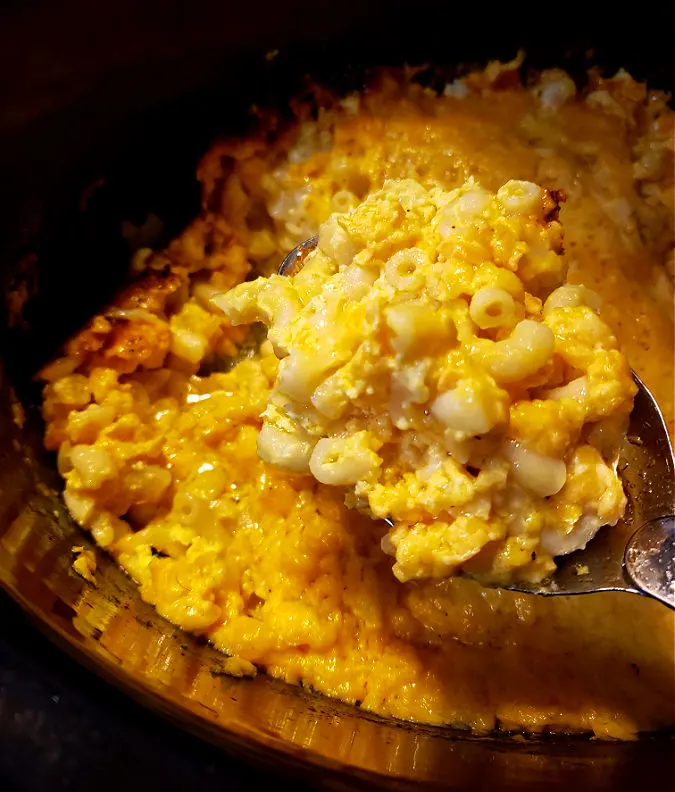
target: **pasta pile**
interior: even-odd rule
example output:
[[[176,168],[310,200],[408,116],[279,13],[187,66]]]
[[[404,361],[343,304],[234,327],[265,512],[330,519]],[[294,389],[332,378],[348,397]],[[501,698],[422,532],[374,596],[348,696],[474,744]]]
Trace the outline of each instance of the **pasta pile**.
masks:
[[[584,547],[602,525],[617,523],[627,504],[616,469],[618,445],[624,435],[635,391],[629,367],[609,327],[597,316],[599,297],[585,287],[567,285],[556,196],[528,181],[510,181],[493,194],[471,178],[457,190],[428,189],[412,179],[389,181],[352,210],[334,214],[320,227],[318,247],[295,278],[273,276],[242,284],[226,294],[208,287],[201,295],[206,307],[223,313],[233,325],[264,321],[280,365],[257,440],[261,459],[291,473],[311,474],[322,484],[345,487],[346,505],[393,523],[381,546],[396,559],[393,570],[399,581],[464,573],[500,582],[515,578],[538,581],[555,570],[553,558]]]

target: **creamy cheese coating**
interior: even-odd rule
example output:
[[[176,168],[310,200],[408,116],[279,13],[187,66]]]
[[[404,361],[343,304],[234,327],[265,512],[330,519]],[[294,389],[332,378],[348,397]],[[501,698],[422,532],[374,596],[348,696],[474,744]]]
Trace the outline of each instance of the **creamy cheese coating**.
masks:
[[[346,488],[346,504],[394,523],[381,546],[397,560],[392,570],[399,580],[450,575],[460,571],[505,582],[519,576],[536,581],[554,569],[553,556],[583,548],[603,524],[615,525],[627,504],[616,469],[617,454],[636,390],[627,363],[609,327],[598,317],[599,297],[584,287],[567,285],[557,202],[551,193],[528,181],[509,181],[493,194],[471,179],[456,190],[427,189],[415,180],[388,181],[353,210],[334,214],[320,227],[318,245],[296,277],[271,276],[239,285],[227,294],[208,291],[204,301],[236,324],[264,321],[281,366],[264,413],[257,448],[262,460],[293,473],[311,473],[320,483]]]

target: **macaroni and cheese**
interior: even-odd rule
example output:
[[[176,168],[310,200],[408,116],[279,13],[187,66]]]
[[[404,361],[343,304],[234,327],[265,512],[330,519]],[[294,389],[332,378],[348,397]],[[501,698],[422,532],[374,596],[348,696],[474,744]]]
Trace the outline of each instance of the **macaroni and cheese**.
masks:
[[[450,193],[408,179],[388,182],[350,212],[333,214],[320,228],[318,246],[292,281],[277,275],[242,284],[225,294],[207,288],[204,304],[222,312],[235,325],[264,321],[280,364],[256,446],[262,460],[288,471],[313,475],[320,483],[347,487],[347,504],[394,523],[381,546],[397,560],[392,570],[399,580],[446,576],[460,570],[502,582],[515,576],[537,581],[554,570],[553,556],[583,548],[602,525],[617,523],[627,503],[616,470],[617,454],[636,390],[629,369],[608,326],[597,316],[598,296],[582,286],[567,286],[557,202],[549,192],[530,182],[509,181],[493,194],[472,180]]]
[[[606,506],[593,490],[603,442],[585,429],[575,438],[582,412],[603,410],[602,387],[625,380],[598,365],[596,355],[616,360],[611,334],[672,421],[673,114],[663,97],[621,72],[609,80],[593,72],[582,89],[560,70],[546,71],[523,85],[516,61],[466,75],[436,92],[417,84],[414,72],[383,72],[367,90],[342,98],[317,89],[312,102],[293,102],[296,122],[283,126],[277,117],[262,115],[259,134],[215,144],[197,167],[203,190],[202,213],[163,251],[138,250],[133,262],[139,278],[73,339],[44,371],[45,445],[56,453],[69,511],[138,583],[141,596],[173,623],[202,635],[233,658],[227,666],[247,675],[259,670],[384,715],[475,730],[586,731],[601,737],[625,738],[673,724],[674,616],[657,603],[623,594],[543,598],[491,589],[463,576],[398,581],[391,571],[395,560],[381,549],[386,525],[344,505],[344,489],[260,460],[256,446],[278,379],[279,363],[270,341],[257,348],[245,326],[234,327],[205,300],[241,284],[251,272],[271,274],[295,244],[314,235],[333,213],[354,210],[390,180],[415,180],[428,195],[453,192],[472,177],[490,197],[513,179],[566,192],[559,217],[564,227],[568,282],[540,301],[561,280],[554,232],[536,226],[557,281],[526,288],[525,269],[493,268],[485,282],[467,282],[460,326],[442,311],[422,316],[410,300],[388,314],[392,355],[420,357],[429,339],[469,329],[483,350],[503,343],[522,348],[535,324],[546,336],[539,369],[527,383],[546,375],[546,392],[526,400],[513,382],[480,392],[480,409],[469,409],[467,396],[490,381],[472,376],[449,381],[436,411],[452,431],[458,413],[463,431],[495,433],[509,410],[503,458],[544,493],[562,480],[560,464],[539,467],[537,458],[555,459],[580,446],[574,462],[564,462],[570,504],[591,504],[591,517]],[[573,362],[545,362],[551,335]],[[410,277],[403,257],[388,266],[398,285]],[[414,394],[419,381],[413,375],[398,384]],[[421,338],[408,334],[410,307]],[[579,283],[601,296],[600,321],[594,296]],[[286,278],[290,308],[296,287]],[[602,463],[612,494],[614,474]],[[583,319],[578,328],[565,320],[570,314]],[[579,511],[573,506],[566,525],[572,527]],[[498,371],[507,356],[491,358]],[[406,506],[383,504],[383,512]]]

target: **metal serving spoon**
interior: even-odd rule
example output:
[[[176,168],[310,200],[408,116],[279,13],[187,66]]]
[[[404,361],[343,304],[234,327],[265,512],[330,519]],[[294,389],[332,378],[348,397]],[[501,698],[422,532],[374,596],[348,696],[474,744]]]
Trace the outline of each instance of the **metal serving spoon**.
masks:
[[[516,591],[547,596],[580,594],[604,591],[620,591],[649,596],[675,610],[675,468],[673,450],[663,416],[654,398],[637,375],[633,374],[638,389],[626,439],[622,446],[618,467],[628,499],[626,515],[615,527],[603,527],[585,549],[556,558],[557,568],[553,577],[537,584],[515,583],[498,587]],[[279,275],[295,275],[303,267],[305,258],[317,247],[319,237],[312,237],[296,247],[286,256],[279,269]]]

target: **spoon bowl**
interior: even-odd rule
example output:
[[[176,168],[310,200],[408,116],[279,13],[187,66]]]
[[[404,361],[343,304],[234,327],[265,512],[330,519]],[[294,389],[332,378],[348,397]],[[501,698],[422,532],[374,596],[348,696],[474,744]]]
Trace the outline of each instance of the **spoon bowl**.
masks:
[[[584,549],[556,558],[557,569],[552,578],[536,584],[516,583],[503,586],[510,589],[544,595],[577,594],[605,591],[623,591],[650,596],[675,609],[675,467],[672,447],[663,417],[653,397],[637,375],[632,374],[638,387],[627,435],[622,445],[618,467],[628,500],[625,516],[614,526],[603,527]]]
[[[584,549],[556,558],[556,570],[553,576],[535,584],[516,582],[493,587],[546,596],[582,594],[606,591],[622,591],[651,597],[675,610],[675,467],[673,449],[663,416],[653,396],[634,371],[633,376],[638,388],[626,438],[621,449],[618,467],[628,499],[626,513],[616,526],[604,526]],[[319,244],[316,236],[301,243],[286,256],[279,269],[279,275],[294,276],[301,270],[307,257]]]

